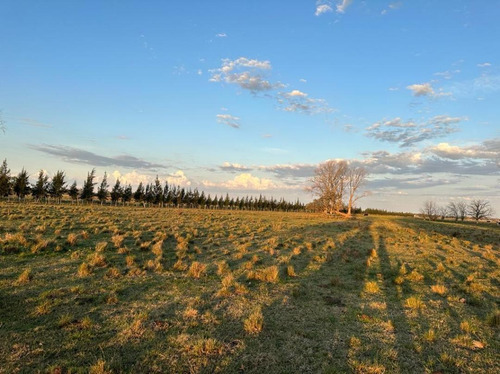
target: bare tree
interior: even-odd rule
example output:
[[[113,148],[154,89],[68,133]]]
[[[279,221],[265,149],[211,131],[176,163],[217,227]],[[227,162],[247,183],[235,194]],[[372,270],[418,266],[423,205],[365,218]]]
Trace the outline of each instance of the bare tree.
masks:
[[[447,207],[448,213],[456,220],[454,221],[458,221],[459,215],[458,203],[452,201],[452,202],[449,203]]]
[[[355,202],[366,195],[366,193],[362,194],[357,194],[359,188],[364,184],[366,177],[367,173],[365,168],[361,167],[357,167],[353,168],[348,168],[345,179],[349,195],[348,199],[347,210],[347,215],[350,216],[351,214],[352,208]]]
[[[458,214],[461,221],[464,221],[466,216],[467,216],[468,207],[466,202],[464,201],[459,201],[457,204]]]
[[[440,206],[437,208],[437,212],[441,220],[444,220],[448,214],[448,207],[446,206]]]
[[[489,202],[490,201],[478,199],[476,200],[472,200],[468,208],[469,215],[478,222],[481,219],[489,217],[493,214],[493,210]]]
[[[315,175],[311,180],[311,185],[307,190],[318,197],[318,199],[325,213],[331,214],[335,213],[340,214],[340,210],[342,209],[345,184],[345,176],[348,169],[348,165],[346,161],[341,161],[329,160],[319,165],[315,171]]]
[[[424,205],[421,209],[421,214],[422,214],[424,218],[431,220],[436,220],[438,216],[438,208],[437,204],[433,201],[432,200],[429,200],[425,201]]]
[[[4,134],[6,129],[5,122],[3,119],[3,116],[1,110],[0,113],[0,132],[1,130]]]

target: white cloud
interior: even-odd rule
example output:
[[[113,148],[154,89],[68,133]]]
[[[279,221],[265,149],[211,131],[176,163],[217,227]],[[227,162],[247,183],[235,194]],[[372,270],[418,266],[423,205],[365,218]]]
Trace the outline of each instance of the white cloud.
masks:
[[[207,187],[216,187],[228,189],[233,190],[246,190],[250,191],[257,190],[267,190],[274,189],[278,188],[278,185],[270,179],[261,178],[254,176],[249,173],[242,173],[233,179],[223,182],[217,183],[205,180],[201,183]]]
[[[320,4],[318,5],[317,5],[315,14],[316,16],[320,16],[320,15],[325,13],[332,12],[333,10],[330,5],[326,4]]]
[[[440,91],[436,92],[432,86],[431,83],[423,83],[419,84],[414,84],[407,86],[407,89],[411,90],[413,95],[417,97],[421,96],[438,97],[447,96],[451,96],[451,93]]]
[[[477,159],[487,159],[496,160],[500,167],[500,139],[493,139],[483,142],[482,144],[462,147],[450,145],[449,143],[440,143],[436,146],[428,148],[428,151],[440,157],[455,160],[470,158]]]
[[[216,34],[216,37],[220,38],[224,38],[228,36],[227,35],[226,33],[220,33]]]
[[[224,124],[234,128],[238,128],[240,127],[240,123],[239,122],[240,118],[229,114],[217,114],[216,116],[218,124],[219,123]]]
[[[484,62],[486,63],[481,63],[477,64],[477,66],[482,68],[487,67],[493,66],[492,65],[492,64],[488,62]]]
[[[336,12],[339,13],[345,13],[345,11],[347,8],[352,2],[352,0],[341,0],[341,1],[336,7]]]
[[[280,106],[284,111],[293,112],[301,112],[309,114],[327,113],[334,111],[329,106],[325,99],[321,99],[309,98],[307,94],[301,91],[297,90],[293,90],[289,92],[280,92],[277,97],[277,101]]]
[[[212,75],[210,81],[215,82],[223,82],[231,84],[235,84],[246,90],[253,92],[267,91],[284,86],[280,83],[272,83],[264,77],[265,73],[271,69],[271,65],[269,61],[262,61],[254,59],[249,59],[245,57],[241,57],[235,60],[225,59],[222,60],[222,66],[219,68],[211,71]]]
[[[139,173],[135,170],[131,172],[123,174],[122,175],[120,171],[116,170],[111,174],[117,181],[119,179],[122,185],[125,184],[129,184],[135,187],[142,183],[145,185],[151,183],[153,183],[156,178],[157,177],[152,175]],[[190,186],[191,182],[186,176],[182,170],[175,171],[177,172],[164,175],[158,175],[158,179],[163,183],[167,182],[170,185],[177,185],[185,187]]]

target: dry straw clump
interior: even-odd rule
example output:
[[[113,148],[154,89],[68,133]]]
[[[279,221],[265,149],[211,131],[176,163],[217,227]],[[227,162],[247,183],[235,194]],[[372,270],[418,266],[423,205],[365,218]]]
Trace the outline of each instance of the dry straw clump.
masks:
[[[244,320],[244,330],[248,333],[252,335],[255,335],[261,332],[263,327],[263,317],[262,313],[260,309],[258,309],[254,311]]]
[[[188,271],[188,275],[191,277],[198,279],[203,275],[205,274],[207,266],[204,264],[196,261],[191,264],[191,265]]]
[[[278,266],[274,265],[272,266],[254,271],[249,271],[247,277],[249,279],[253,279],[271,283],[274,283],[278,281],[279,277],[279,271]]]
[[[27,268],[20,274],[16,282],[17,285],[25,284],[30,282],[31,281],[33,277],[32,273],[31,268]]]

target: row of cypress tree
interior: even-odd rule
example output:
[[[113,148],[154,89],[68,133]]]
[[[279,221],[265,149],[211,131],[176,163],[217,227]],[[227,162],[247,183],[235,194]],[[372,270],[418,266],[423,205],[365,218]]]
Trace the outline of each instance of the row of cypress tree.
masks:
[[[76,181],[68,187],[65,171],[57,171],[51,179],[42,169],[39,173],[37,180],[34,184],[30,184],[28,172],[23,168],[17,175],[12,177],[5,159],[0,168],[0,197],[17,196],[18,200],[22,200],[31,195],[35,201],[46,202],[51,198],[56,202],[60,203],[66,193],[74,203],[85,203],[90,204],[97,201],[101,204],[127,205],[133,202],[147,206],[219,209],[301,211],[305,209],[305,205],[297,201],[293,203],[289,202],[282,198],[278,200],[273,198],[269,199],[262,195],[257,198],[248,196],[233,198],[227,194],[213,197],[203,191],[187,189],[183,187],[170,185],[166,181],[163,185],[157,176],[154,182],[146,184],[140,183],[134,192],[130,184],[122,185],[118,178],[110,191],[106,173],[97,188],[95,169],[88,173],[82,187],[78,188]]]

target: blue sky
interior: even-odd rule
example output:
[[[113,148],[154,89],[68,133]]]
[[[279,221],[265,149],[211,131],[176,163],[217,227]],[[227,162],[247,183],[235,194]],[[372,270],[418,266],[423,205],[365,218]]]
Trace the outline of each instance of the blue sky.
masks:
[[[371,195],[360,201],[360,206],[415,211],[429,198],[443,204],[458,199],[482,198],[490,200],[496,212],[500,214],[500,135],[499,131],[500,73],[500,0],[464,1],[347,1],[240,1],[15,1],[5,0],[0,3],[2,19],[0,74],[0,109],[7,129],[0,137],[0,158],[6,158],[14,174],[24,166],[34,178],[42,167],[50,174],[64,169],[70,179],[80,183],[93,166],[101,177],[105,172],[135,186],[140,181],[151,181],[156,175],[170,183],[199,188],[212,193],[257,194],[309,201],[312,197],[303,191],[317,164],[329,159],[345,159],[370,171],[367,187]]]

